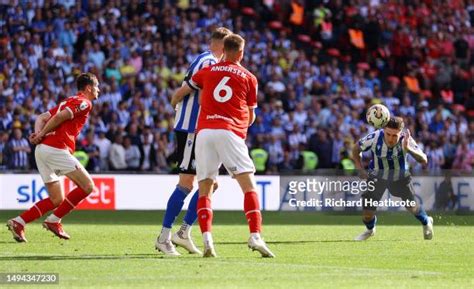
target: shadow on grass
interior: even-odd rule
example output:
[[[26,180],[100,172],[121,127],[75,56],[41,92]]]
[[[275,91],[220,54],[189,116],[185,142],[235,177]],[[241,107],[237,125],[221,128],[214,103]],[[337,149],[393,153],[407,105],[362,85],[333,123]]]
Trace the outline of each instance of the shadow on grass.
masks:
[[[64,224],[105,225],[147,225],[160,226],[163,218],[164,211],[75,211],[64,219]],[[362,225],[360,212],[276,212],[264,211],[263,218],[266,225],[333,225],[337,226],[344,225]],[[419,222],[410,214],[406,212],[379,212],[378,225],[400,225],[419,226]],[[453,225],[470,226],[474,225],[474,214],[458,215],[450,213],[444,214],[432,214],[436,225]],[[247,225],[243,212],[239,211],[216,211],[214,214],[214,223],[217,225]],[[0,211],[0,224],[13,217],[22,212],[20,211]],[[182,212],[179,221],[186,212]]]
[[[113,260],[144,259],[160,259],[164,257],[162,255],[154,254],[126,254],[122,255],[69,255],[71,256],[63,255],[41,255],[5,256],[0,256],[0,261],[46,261],[69,260]]]
[[[362,242],[348,239],[343,239],[345,240],[304,240],[282,241],[266,241],[266,244],[292,244],[290,245],[301,244],[322,243],[360,243]],[[225,242],[215,242],[216,245],[245,245],[248,243],[244,242],[227,242],[223,241]],[[370,240],[370,242],[397,242],[401,240],[397,240],[393,239],[395,240]]]

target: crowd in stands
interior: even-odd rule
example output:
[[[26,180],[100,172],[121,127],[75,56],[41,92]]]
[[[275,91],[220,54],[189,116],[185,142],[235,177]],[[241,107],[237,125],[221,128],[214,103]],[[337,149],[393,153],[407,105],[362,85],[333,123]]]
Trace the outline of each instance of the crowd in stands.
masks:
[[[36,116],[50,109],[65,98],[75,94],[75,77],[81,72],[92,72],[99,77],[101,91],[88,123],[77,141],[77,151],[85,153],[87,168],[93,172],[112,170],[169,173],[175,168],[174,110],[170,104],[171,95],[181,84],[190,62],[207,48],[210,33],[215,27],[224,26],[246,38],[244,65],[259,78],[257,120],[249,130],[248,148],[264,150],[264,165],[262,173],[276,173],[304,168],[303,152],[312,152],[318,157],[312,168],[339,168],[343,160],[350,160],[352,148],[358,139],[372,130],[365,122],[365,111],[374,103],[384,103],[393,114],[404,117],[406,126],[428,155],[429,163],[426,168],[413,163],[413,169],[435,172],[445,169],[458,169],[471,172],[474,162],[474,0],[442,0],[252,1],[206,1],[202,0],[162,1],[15,1],[0,3],[0,162],[2,170],[35,169],[33,149],[26,140],[33,129]]]

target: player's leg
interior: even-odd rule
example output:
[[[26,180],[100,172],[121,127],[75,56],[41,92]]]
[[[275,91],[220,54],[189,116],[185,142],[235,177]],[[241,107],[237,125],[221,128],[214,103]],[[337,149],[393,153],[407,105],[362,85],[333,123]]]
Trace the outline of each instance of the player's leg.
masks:
[[[244,194],[244,208],[245,216],[247,220],[249,228],[250,234],[248,242],[248,247],[251,249],[260,253],[262,257],[267,257],[272,258],[276,256],[269,249],[264,241],[261,236],[262,226],[262,218],[258,196],[256,189],[255,178],[253,172],[245,172],[234,176],[242,190]]]
[[[415,192],[411,181],[411,177],[407,177],[396,182],[394,182],[393,186],[390,190],[393,195],[399,197],[403,200],[407,202],[408,205],[405,208],[415,216],[415,218],[419,220],[423,227],[423,233],[424,239],[428,240],[432,239],[434,234],[433,225],[433,218],[428,215],[423,208],[415,199]],[[409,205],[410,203],[414,203],[414,206]]]
[[[196,222],[197,218],[197,203],[199,196],[199,188],[193,195],[190,201],[184,218],[183,223],[179,230],[173,237],[177,237],[182,236],[191,240],[191,231],[192,225]],[[190,159],[188,156],[189,152],[185,149],[183,160],[181,161],[181,165],[185,170],[184,172],[188,173],[193,175],[193,181],[194,183],[196,173],[195,162],[195,134],[188,134],[188,138],[186,143],[186,147],[190,147],[190,139],[193,139],[193,142]],[[213,192],[217,191],[217,183],[214,183]]]
[[[69,169],[65,165],[62,173],[64,174],[75,183],[77,187],[70,192],[53,212],[50,216],[48,216],[43,224],[45,228],[49,230],[62,239],[68,239],[71,237],[62,229],[61,219],[69,213],[82,201],[94,190],[94,184],[92,178],[82,165],[71,155],[70,158],[64,159],[64,163],[68,163],[75,162],[74,170]]]
[[[200,131],[196,139],[196,162],[197,178],[199,186],[199,197],[197,201],[197,214],[200,228],[203,238],[204,248],[203,257],[216,257],[212,235],[212,227],[213,213],[211,203],[211,198],[215,181],[218,174],[218,170],[221,164],[216,150],[216,146],[219,142],[219,136],[216,130],[205,129]]]
[[[155,248],[167,255],[174,256],[180,256],[179,252],[177,252],[172,240],[171,229],[184,204],[185,199],[193,190],[193,185],[195,180],[194,155],[194,146],[195,138],[194,134],[189,134],[185,132],[175,131],[177,142],[176,154],[178,159],[179,177],[178,183],[168,200],[166,209],[162,224],[162,228],[158,237],[155,243]],[[197,249],[190,238],[180,238],[180,236],[190,236],[190,226],[186,226],[184,234],[173,236],[176,240],[179,246],[181,243],[186,249],[192,253],[200,253],[198,249]]]
[[[44,150],[44,146],[38,145],[35,150],[35,157],[37,164],[38,170],[45,184],[49,197],[38,202],[32,207],[18,216],[8,221],[7,226],[12,233],[15,240],[19,242],[26,242],[24,230],[26,224],[34,221],[59,205],[65,197],[58,177],[52,169],[48,167],[44,159],[48,155]]]
[[[197,204],[199,197],[199,188],[193,195],[188,205],[188,208],[182,224],[180,228],[177,232],[172,235],[171,240],[175,245],[180,246],[186,249],[189,253],[194,254],[203,254],[195,245],[192,239],[191,232],[192,226],[197,219]],[[215,182],[213,186],[213,192],[217,191],[217,182]]]
[[[248,245],[251,249],[259,251],[263,257],[274,257],[275,255],[270,251],[261,237],[262,223],[262,216],[256,187],[256,183],[254,175],[255,169],[253,162],[249,155],[248,148],[244,140],[233,133],[229,131],[223,131],[222,144],[218,149],[219,158],[223,161],[224,165],[231,175],[235,177],[244,195],[244,212],[249,225],[250,237],[248,241]]]
[[[184,218],[183,223],[180,229],[177,233],[177,236],[183,236],[191,240],[191,229],[193,225],[197,219],[197,201],[199,197],[199,188],[193,195],[190,201]],[[195,152],[196,134],[191,134],[187,137],[193,139],[192,149],[190,153],[190,157],[188,157],[189,152],[185,150],[185,156],[181,164],[184,169],[187,169],[187,172],[193,175],[193,181],[194,183],[196,173],[195,160]],[[187,147],[191,146],[189,140],[187,143]]]
[[[193,185],[195,176],[190,174],[180,174],[178,184],[167,202],[167,206],[162,224],[162,228],[160,233],[155,244],[156,249],[162,252],[166,255],[173,256],[179,256],[180,254],[176,250],[174,246],[171,241],[171,229],[174,222],[176,218],[181,211],[186,197],[193,189]],[[193,250],[192,246],[189,247]]]
[[[174,222],[181,211],[184,204],[184,200],[190,193],[193,189],[193,184],[196,176],[189,174],[184,174],[180,173],[179,176],[179,181],[175,189],[171,195],[167,203],[167,206],[162,225],[163,226],[162,235],[168,239],[172,238],[171,237],[171,229]]]
[[[27,224],[39,218],[56,207],[57,207],[64,197],[61,185],[59,181],[53,181],[53,182],[45,184],[49,197],[37,202],[35,205],[18,216],[8,221],[7,225],[9,229],[12,233],[15,240],[19,242],[27,242],[26,237],[25,239],[24,229]]]
[[[359,241],[363,241],[375,235],[376,231],[376,225],[377,221],[376,212],[377,207],[370,203],[373,201],[379,201],[382,197],[387,187],[387,183],[383,180],[377,180],[370,178],[367,182],[374,182],[374,186],[369,188],[362,195],[363,209],[362,216],[362,220],[366,228],[364,232],[357,236],[356,236],[354,240]],[[373,188],[373,190],[369,189]]]
[[[197,203],[197,213],[200,227],[203,238],[204,246],[204,250],[203,257],[216,257],[212,235],[212,229],[213,213],[211,203],[211,199],[214,181],[215,180],[207,178],[199,181],[199,197]]]

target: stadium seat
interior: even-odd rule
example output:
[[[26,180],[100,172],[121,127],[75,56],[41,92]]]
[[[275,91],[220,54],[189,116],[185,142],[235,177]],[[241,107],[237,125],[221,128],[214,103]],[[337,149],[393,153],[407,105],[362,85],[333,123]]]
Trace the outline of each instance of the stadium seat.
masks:
[[[257,16],[257,14],[253,8],[249,7],[243,7],[241,10],[242,14],[244,14],[244,15],[253,17]]]
[[[398,77],[394,76],[389,76],[387,79],[389,82],[398,84],[400,83],[400,79]]]
[[[239,5],[239,1],[237,0],[229,0],[227,4],[227,7],[231,9],[238,9]]]
[[[298,40],[305,43],[310,43],[311,41],[311,37],[308,35],[303,34],[299,34],[298,36]]]
[[[344,62],[351,62],[352,59],[350,55],[343,55],[342,57],[341,55],[341,60]]]
[[[341,55],[339,50],[335,48],[332,48],[327,50],[328,55],[335,57],[339,57]]]
[[[452,104],[452,109],[455,110],[462,112],[465,112],[466,110],[464,106],[460,104],[454,104],[453,106]],[[474,113],[474,110],[470,110],[469,112],[468,110],[468,116],[469,114],[470,113]]]
[[[357,64],[357,68],[360,69],[364,70],[368,70],[370,69],[370,65],[368,63],[364,62],[360,62]]]
[[[425,98],[432,98],[432,92],[429,90],[424,90],[423,89],[422,94]]]
[[[269,21],[268,27],[275,30],[281,30],[283,28],[283,24],[279,21],[271,21],[270,23]]]
[[[320,49],[323,47],[321,42],[317,41],[313,41],[312,43],[311,41],[311,45],[315,48]]]

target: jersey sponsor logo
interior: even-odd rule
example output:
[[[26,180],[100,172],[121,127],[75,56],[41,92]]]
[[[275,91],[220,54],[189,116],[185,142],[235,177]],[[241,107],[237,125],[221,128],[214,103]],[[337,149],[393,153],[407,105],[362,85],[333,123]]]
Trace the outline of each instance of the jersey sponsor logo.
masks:
[[[222,119],[226,120],[230,122],[232,122],[232,119],[221,115],[215,114],[213,115],[207,115],[206,118],[207,120]]]
[[[115,179],[112,177],[92,177],[95,185],[94,191],[81,203],[77,207],[78,209],[89,210],[115,210]],[[64,182],[64,186],[66,195],[70,192],[76,187],[74,183],[65,177]]]
[[[85,101],[83,101],[79,106],[78,111],[83,111],[88,108],[88,103]]]

